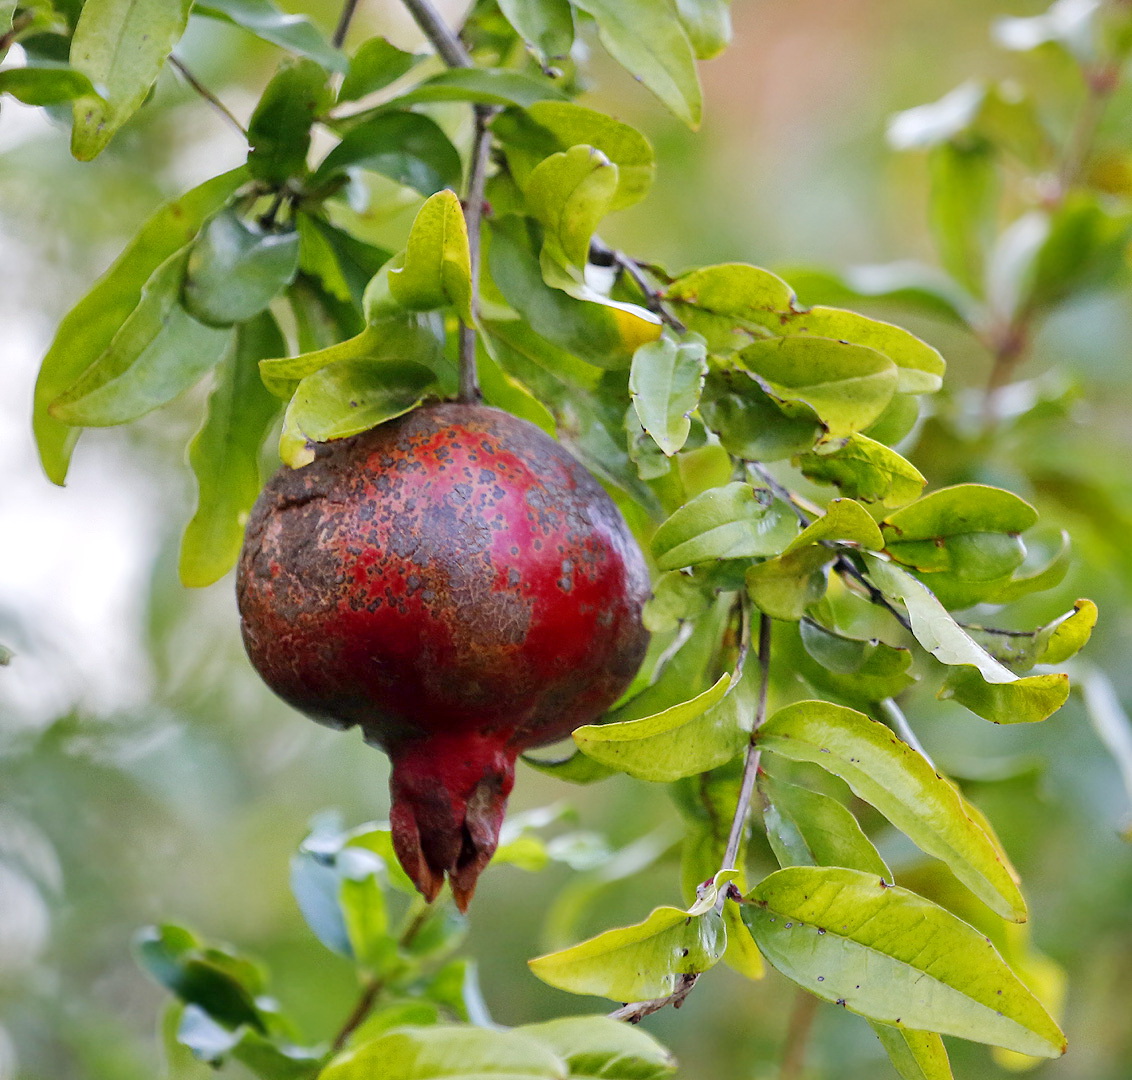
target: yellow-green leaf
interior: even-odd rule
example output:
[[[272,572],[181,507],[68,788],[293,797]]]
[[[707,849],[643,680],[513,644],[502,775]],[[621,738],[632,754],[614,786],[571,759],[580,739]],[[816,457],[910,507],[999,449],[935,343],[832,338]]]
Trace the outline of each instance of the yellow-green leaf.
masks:
[[[917,1030],[870,1021],[870,1024],[902,1080],[953,1080],[949,1059],[941,1037],[935,1032]]]
[[[409,310],[431,310],[452,304],[464,322],[471,323],[471,274],[467,227],[463,211],[456,195],[446,188],[427,199],[416,216],[409,237],[403,265],[389,271],[389,288],[396,301]]]

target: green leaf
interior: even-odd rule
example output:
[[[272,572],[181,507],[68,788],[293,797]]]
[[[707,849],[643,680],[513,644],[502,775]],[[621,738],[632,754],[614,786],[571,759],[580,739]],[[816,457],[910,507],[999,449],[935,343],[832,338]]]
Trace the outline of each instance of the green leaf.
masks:
[[[62,422],[84,426],[109,426],[128,422],[166,404],[192,385],[225,356],[232,344],[233,331],[208,326],[191,317],[178,302],[188,256],[188,248],[169,257],[152,275],[142,291],[140,302],[115,334],[108,347],[82,375],[48,407],[51,415]]]
[[[979,139],[959,145],[949,141],[933,148],[929,157],[931,181],[930,221],[937,250],[943,267],[975,296],[982,296],[986,253],[993,239],[999,190],[997,161],[991,147]]]
[[[574,39],[574,28],[572,12],[568,0],[499,0],[499,6],[504,16],[524,41],[534,49],[544,64],[551,60],[566,57],[570,52]]]
[[[188,261],[182,295],[184,307],[196,320],[214,326],[228,326],[251,318],[266,309],[272,300],[289,285],[298,270],[299,236],[296,231],[270,232],[244,221],[234,209],[228,209],[215,216],[204,228],[192,246]]]
[[[915,683],[915,676],[909,672],[913,657],[908,649],[893,647],[874,639],[867,641],[844,637],[806,618],[798,626],[804,651],[801,672],[808,681],[844,699],[871,703],[898,696]]]
[[[883,546],[883,539],[879,528],[865,509],[851,498],[833,499],[828,505],[824,514],[817,518],[798,535],[785,549],[784,554],[789,554],[813,545],[829,542],[838,542],[870,550],[880,550]]]
[[[996,683],[986,680],[978,668],[971,664],[952,667],[937,696],[941,699],[952,699],[983,718],[996,723],[1025,723],[1040,722],[1065,705],[1070,691],[1069,678],[1064,674],[1047,674],[1024,677],[1009,683]]]
[[[43,468],[52,482],[63,486],[79,430],[50,417],[46,408],[104,353],[121,326],[140,301],[143,288],[155,270],[194,237],[204,221],[223,205],[248,176],[241,168],[212,179],[158,209],[83,300],[64,317],[40,369],[35,394],[33,425]]]
[[[763,389],[780,401],[802,403],[816,412],[832,438],[844,437],[867,427],[881,415],[895,392],[898,380],[897,369],[888,357],[871,349],[825,338],[797,335],[752,343],[741,352],[740,357],[745,367],[758,377]]]
[[[797,702],[778,711],[757,733],[757,741],[764,749],[796,761],[809,761],[842,778],[859,797],[870,803],[928,854],[945,861],[958,878],[992,909],[1011,921],[1026,921],[1026,908],[1011,868],[1005,864],[992,840],[968,812],[958,789],[937,774],[923,756],[896,737],[890,729],[857,711],[822,701]]]
[[[352,952],[357,964],[371,973],[381,973],[397,955],[396,943],[390,935],[384,892],[378,879],[374,866],[369,871],[343,877],[339,889],[339,899]]]
[[[634,355],[629,378],[629,388],[633,406],[644,430],[648,432],[665,455],[672,456],[684,446],[691,428],[690,415],[697,407],[707,369],[706,354],[703,346],[694,342],[679,344],[667,338],[641,346]]]
[[[954,1080],[945,1046],[940,1036],[936,1032],[922,1031],[870,1021],[870,1024],[902,1080]]]
[[[641,200],[651,187],[655,171],[655,157],[648,139],[634,127],[598,111],[571,102],[540,101],[523,110],[509,109],[495,120],[491,128],[506,148],[509,168],[520,188],[525,188],[530,173],[545,157],[577,145],[590,145],[602,153],[618,168],[618,186],[610,207],[611,211],[622,209]]]
[[[198,0],[193,9],[193,13],[220,19],[241,27],[263,40],[291,52],[315,61],[329,71],[342,72],[347,71],[347,61],[341,52],[332,46],[309,19],[301,15],[285,14],[270,0]]]
[[[582,300],[545,284],[539,262],[530,246],[525,223],[512,216],[492,223],[491,240],[488,258],[492,278],[505,298],[534,333],[572,356],[599,367],[614,370],[627,368],[637,347],[662,336],[662,324],[658,318],[643,308],[628,304],[614,306]],[[499,323],[496,334],[507,327]]]
[[[550,155],[533,170],[527,181],[525,195],[532,214],[544,227],[544,253],[568,266],[584,268],[588,259],[591,238],[599,223],[609,211],[618,185],[618,169],[603,153],[591,146],[577,145],[566,151]]]
[[[236,350],[220,365],[217,381],[209,400],[206,420],[190,444],[188,455],[199,489],[197,507],[181,541],[179,569],[181,582],[188,587],[202,587],[214,583],[234,565],[241,547],[245,520],[260,490],[259,452],[279,410],[279,402],[266,391],[259,377],[257,362],[284,349],[283,338],[272,316],[266,313],[238,328]]]
[[[320,217],[301,212],[296,218],[300,237],[300,269],[317,278],[333,299],[350,306],[345,313],[349,318],[342,319],[342,309],[338,308],[338,322],[349,326],[348,336],[358,331],[356,310],[360,308],[367,321],[371,321],[365,302],[365,296],[375,277],[393,258],[391,253],[359,240]],[[404,311],[388,297],[389,311],[378,317],[404,316]],[[387,276],[383,283],[387,289]]]
[[[374,1040],[348,1050],[334,1058],[319,1075],[320,1080],[422,1080],[490,1080],[501,1077],[510,1080],[567,1080],[568,1073],[562,1060],[538,1040],[515,1031],[504,1031],[465,1025],[432,1025],[421,1028],[406,1027],[389,1031]]]
[[[694,698],[654,715],[628,721],[583,726],[573,733],[574,740],[584,753],[602,763],[639,779],[665,783],[703,772],[723,764],[737,756],[748,742],[754,711],[752,675],[739,674],[722,676],[713,687]]]
[[[768,839],[781,866],[798,865],[836,866],[859,870],[893,882],[892,873],[851,812],[833,797],[762,774],[758,787],[765,799],[763,813]]]
[[[704,267],[678,277],[665,291],[665,296],[688,329],[704,336],[711,352],[728,354],[770,335],[766,324],[781,313],[794,310],[795,295],[788,284],[770,272],[750,265],[735,263]]]
[[[495,361],[482,336],[478,339],[477,358],[477,370],[480,384],[486,403],[505,410],[539,427],[553,438],[557,432],[557,425],[553,414],[524,384],[506,372],[500,364]]]
[[[1057,1057],[1065,1051],[1065,1038],[1044,1009],[979,932],[935,904],[900,887],[889,885],[874,875],[843,868],[793,867],[775,872],[754,888],[743,907],[744,917],[763,953],[782,973],[817,996],[884,1023],[921,1030],[929,1029],[1042,1057]]]
[[[719,437],[721,445],[731,454],[748,461],[776,461],[809,450],[823,433],[822,425],[812,410],[805,406],[792,405],[789,412],[771,398],[750,372],[735,370],[709,371],[704,387],[700,410],[705,422]]]
[[[810,545],[749,567],[746,573],[746,584],[748,595],[759,610],[772,618],[787,621],[798,621],[804,617],[808,609],[825,595],[827,584],[826,568],[837,556],[837,551],[818,545]]]
[[[338,94],[338,102],[355,101],[383,88],[409,72],[422,57],[399,49],[383,37],[376,36],[364,42],[356,51],[349,63],[349,68]]]
[[[571,993],[601,996],[624,1002],[654,999],[670,994],[680,985],[684,977],[708,970],[719,961],[727,944],[721,917],[710,907],[697,915],[675,907],[658,907],[642,922],[628,927],[607,931],[578,945],[528,961],[532,972],[542,981]]]
[[[416,113],[391,111],[381,113],[349,129],[316,169],[311,183],[317,185],[350,168],[359,168],[379,173],[403,185],[413,188],[427,196],[459,184],[462,170],[459,154],[441,128],[430,118]]]
[[[87,0],[77,21],[70,47],[70,65],[99,89],[99,95],[81,97],[75,102],[71,149],[77,160],[88,161],[99,155],[117,131],[143,103],[169,55],[186,28],[192,0]]]
[[[355,435],[411,410],[419,404],[435,381],[435,374],[423,365],[409,361],[344,360],[320,369],[301,380],[286,411],[280,442],[280,457],[292,468],[303,467],[315,458],[311,444]]]
[[[389,288],[394,299],[409,310],[431,310],[452,305],[465,323],[471,323],[471,271],[467,227],[463,211],[454,192],[446,188],[427,199],[413,222],[402,267],[389,271]]]
[[[676,0],[677,13],[681,23],[693,46],[697,59],[710,59],[721,53],[731,40],[730,0]]]
[[[219,1023],[197,1006],[189,1005],[183,1010],[176,1034],[177,1041],[190,1048],[196,1058],[218,1067],[229,1057],[241,1061],[256,1075],[274,1080],[314,1080],[324,1056],[319,1050],[302,1048],[276,1042],[245,1024],[232,1029]]]
[[[670,1053],[656,1040],[638,1027],[629,1025],[601,1016],[570,1016],[535,1024],[527,1024],[515,1030],[545,1044],[567,1064],[571,1080],[659,1080],[676,1072],[676,1062]]]
[[[316,118],[329,109],[333,100],[329,90],[327,72],[314,60],[299,58],[284,61],[268,84],[249,122],[248,134],[250,147],[248,169],[253,177],[277,186],[292,177],[306,176],[306,162],[311,140],[311,128]]]
[[[667,5],[659,5],[651,0],[574,0],[575,5],[595,18],[602,44],[615,59],[659,98],[676,116],[693,128],[699,127],[702,110],[702,98],[692,46],[684,30]]]
[[[38,61],[23,66],[0,71],[0,94],[8,93],[25,104],[37,106],[55,105],[83,97],[101,100],[97,92],[87,76],[66,64],[47,61]]]
[[[798,463],[803,475],[814,482],[832,484],[838,487],[844,495],[868,503],[878,502],[884,507],[898,507],[918,498],[927,481],[914,466],[894,450],[860,433],[856,433],[840,443],[834,442],[799,456]]]
[[[1009,574],[1021,564],[1025,556],[1025,549],[1017,535],[1037,522],[1037,513],[1028,503],[1008,491],[979,484],[961,484],[933,492],[888,516],[882,524],[887,552],[897,561],[924,571],[952,571],[961,579],[979,581],[995,580]]]
[[[1072,611],[1031,632],[1002,630],[967,625],[965,629],[977,644],[1014,671],[1019,672],[1028,670],[1036,664],[1059,664],[1075,655],[1087,644],[1098,617],[1097,607],[1091,600],[1083,599],[1077,601]]]
[[[543,100],[565,100],[565,94],[547,79],[534,77],[510,70],[473,67],[446,70],[428,79],[390,101],[388,106],[403,107],[411,105],[455,101],[498,106],[516,105],[526,107]]]
[[[767,489],[756,489],[742,482],[734,482],[722,487],[711,489],[695,497],[674,513],[654,534],[652,548],[659,570],[672,570],[718,559],[776,555],[795,536],[797,525],[794,515],[779,504]]]

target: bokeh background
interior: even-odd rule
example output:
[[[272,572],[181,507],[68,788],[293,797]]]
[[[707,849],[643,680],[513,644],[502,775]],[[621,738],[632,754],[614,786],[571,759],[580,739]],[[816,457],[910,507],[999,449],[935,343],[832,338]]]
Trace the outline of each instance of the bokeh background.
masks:
[[[66,490],[50,486],[35,460],[28,419],[35,370],[57,324],[159,202],[239,162],[243,143],[168,73],[151,102],[93,165],[70,159],[65,129],[8,99],[0,117],[0,638],[17,655],[0,674],[0,1080],[148,1080],[161,1074],[157,1028],[165,996],[135,966],[129,940],[138,926],[171,918],[259,957],[271,967],[274,991],[315,1041],[339,1026],[358,993],[351,965],[323,950],[306,927],[288,890],[288,861],[314,815],[331,807],[349,826],[386,814],[386,760],[357,739],[317,728],[273,699],[251,673],[240,648],[232,580],[192,593],[176,582],[176,544],[193,502],[182,449],[203,415],[204,388],[132,427],[84,434]],[[607,224],[607,241],[670,268],[739,259],[767,266],[845,266],[932,257],[925,220],[926,170],[922,156],[892,153],[883,136],[891,113],[938,97],[968,77],[1024,77],[1048,106],[1053,128],[1066,125],[1083,92],[1071,66],[1054,55],[1020,56],[998,50],[988,33],[995,15],[1038,13],[1030,0],[734,0],[735,45],[703,68],[707,119],[697,135],[682,129],[618,68],[595,56],[595,104],[643,128],[656,143],[660,173],[651,198]],[[1125,1080],[1132,1075],[1132,846],[1120,839],[1130,808],[1119,770],[1076,698],[1042,726],[999,729],[925,695],[908,702],[909,715],[934,758],[992,818],[1021,872],[1032,905],[1034,942],[1069,973],[1065,1020],[1072,1053],[1037,1070],[1052,1080]],[[1132,703],[1129,524],[1132,293],[1125,286],[1079,299],[1044,327],[1023,376],[1058,402],[1058,440],[1042,447],[1072,474],[1094,477],[1098,496],[1043,501],[1046,520],[1079,532],[1077,563],[1056,593],[1019,606],[1019,625],[1036,625],[1090,595],[1102,604],[1102,624],[1086,655]],[[467,948],[478,960],[485,999],[497,1021],[510,1024],[609,1006],[549,989],[530,976],[525,960],[562,940],[642,918],[654,904],[679,901],[676,849],[645,870],[608,885],[558,866],[536,875],[505,866],[486,873],[472,911]],[[679,1054],[687,1077],[774,1078],[795,991],[775,973],[754,985],[719,967],[680,1010],[655,1015],[646,1025]],[[580,827],[603,834],[613,846],[669,843],[676,816],[664,791],[620,777],[582,790],[522,769],[513,808],[568,802]],[[235,29],[195,24],[180,50],[194,71],[245,121],[279,54]],[[826,1005],[816,1015],[804,1076],[856,1080],[890,1075],[879,1044],[862,1021]],[[951,398],[985,382],[990,358],[957,330],[914,318],[902,320],[946,353]],[[1012,480],[993,456],[969,467],[940,459],[929,440],[912,457],[932,480]],[[382,31],[407,48],[415,36],[393,0],[363,0],[351,41]],[[957,1077],[1007,1076],[981,1046],[950,1042]],[[1129,133],[1129,94],[1115,99],[1103,135],[1118,146]],[[283,3],[332,26],[337,2]],[[411,207],[372,228],[403,236]],[[913,854],[884,832],[877,839],[899,861]]]

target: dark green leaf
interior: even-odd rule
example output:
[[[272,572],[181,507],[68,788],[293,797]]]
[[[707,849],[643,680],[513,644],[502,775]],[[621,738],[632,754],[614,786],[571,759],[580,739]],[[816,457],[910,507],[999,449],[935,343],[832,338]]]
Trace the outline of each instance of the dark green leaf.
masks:
[[[82,375],[48,407],[51,415],[62,422],[84,426],[108,426],[129,422],[170,401],[193,384],[226,355],[234,337],[230,328],[218,329],[199,322],[186,312],[179,301],[188,255],[188,248],[169,257],[146,282],[138,305],[115,334],[108,347]]]
[[[358,168],[380,173],[427,196],[460,183],[461,164],[458,152],[438,125],[428,117],[416,113],[391,111],[379,113],[370,119],[351,128],[317,168],[311,182],[317,185],[350,168]]]
[[[243,220],[235,210],[229,209],[220,213],[207,224],[191,247],[182,294],[185,309],[196,319],[213,326],[228,326],[251,318],[266,309],[272,300],[291,283],[299,267],[299,236],[296,231],[282,232],[266,231]]]
[[[248,159],[248,169],[254,177],[272,184],[280,184],[292,177],[306,175],[306,161],[311,139],[311,128],[316,118],[326,111],[332,103],[327,72],[313,60],[301,58],[284,61],[266,87],[249,123],[249,141],[251,148]]]
[[[310,20],[304,16],[284,13],[270,0],[197,0],[192,13],[222,19],[247,30],[261,39],[298,55],[314,60],[329,71],[342,72],[347,70],[347,61],[341,52],[332,46]]]
[[[750,372],[735,369],[709,372],[705,384],[700,410],[705,422],[718,435],[722,446],[732,454],[749,461],[774,461],[790,457],[811,448],[824,431],[817,416],[805,406],[794,406],[789,414],[769,396]]]
[[[961,146],[948,142],[933,149],[930,155],[931,184],[930,218],[937,250],[944,267],[975,296],[982,296],[985,254],[993,233],[999,191],[996,161],[990,148],[982,143]]]
[[[242,541],[245,520],[260,490],[259,451],[279,410],[279,402],[265,389],[259,375],[258,360],[278,354],[284,347],[283,337],[270,314],[265,313],[238,329],[236,350],[220,365],[217,382],[209,400],[206,420],[189,447],[189,462],[197,478],[199,492],[196,510],[184,533],[180,553],[180,579],[187,586],[207,586],[222,577],[236,561]]]
[[[278,1044],[255,1029],[244,1025],[231,1029],[219,1023],[198,1006],[188,1005],[184,1010],[177,1032],[178,1041],[190,1049],[196,1058],[219,1067],[227,1056],[246,1064],[256,1075],[274,1080],[314,1080],[324,1056],[318,1051]]]
[[[99,155],[116,132],[144,102],[168,56],[185,31],[192,0],[87,0],[76,24],[70,50],[70,66],[87,77],[99,94],[80,98],[75,102],[71,149],[77,160],[88,161]]]
[[[100,100],[97,92],[86,75],[65,64],[40,61],[21,67],[10,68],[0,72],[0,94],[8,93],[25,104],[39,106],[53,105],[83,97]]]
[[[392,83],[412,69],[422,57],[401,50],[382,37],[372,37],[359,47],[350,61],[349,68],[338,95],[339,102],[355,101]]]

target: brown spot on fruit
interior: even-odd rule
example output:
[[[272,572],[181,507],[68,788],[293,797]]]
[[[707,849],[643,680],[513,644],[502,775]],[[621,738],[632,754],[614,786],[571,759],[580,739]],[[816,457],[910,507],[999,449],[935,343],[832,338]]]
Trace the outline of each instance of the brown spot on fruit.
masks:
[[[463,910],[495,848],[518,752],[557,740],[601,714],[622,692],[638,668],[648,640],[639,617],[649,586],[643,560],[617,509],[592,476],[559,445],[531,424],[484,405],[439,404],[425,407],[356,437],[316,446],[315,461],[300,470],[281,469],[266,486],[250,516],[236,584],[248,657],[270,687],[286,701],[321,723],[340,728],[355,726],[391,757],[392,830],[397,857],[425,897],[435,897],[446,875]],[[492,467],[471,466],[487,457]]]

